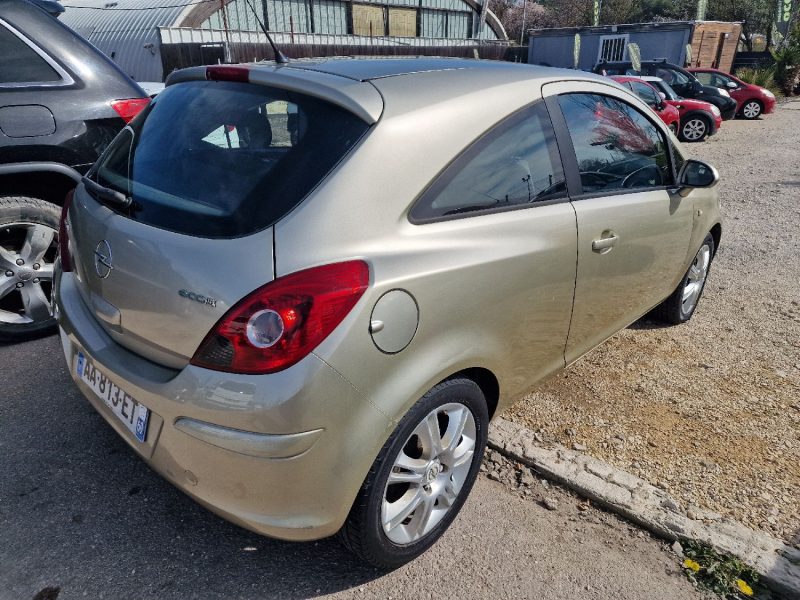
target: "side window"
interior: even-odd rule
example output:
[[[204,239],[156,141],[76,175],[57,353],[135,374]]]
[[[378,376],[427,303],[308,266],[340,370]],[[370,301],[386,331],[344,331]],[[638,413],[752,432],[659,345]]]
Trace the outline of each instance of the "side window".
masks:
[[[716,85],[712,81],[712,73],[706,72],[695,72],[694,74],[697,79],[704,85]]]
[[[650,86],[646,84],[637,82],[632,82],[631,84],[634,92],[646,103],[650,106],[654,107],[660,104],[660,99],[656,91]]]
[[[728,88],[728,84],[732,82],[735,83],[733,80],[723,75],[717,73],[713,73],[712,76],[713,85],[717,87],[724,88]]]
[[[56,71],[32,48],[0,23],[0,85],[7,84],[57,82],[61,79]]]
[[[543,103],[538,103],[506,119],[467,148],[428,189],[412,208],[410,216],[415,222],[478,211],[497,209],[555,199],[566,195],[566,185],[549,116]]]
[[[595,94],[576,93],[559,96],[559,102],[566,121],[578,163],[583,193],[594,193],[624,189],[644,189],[664,186],[670,184],[672,179],[666,141],[656,126],[641,113],[626,103],[611,97]]]

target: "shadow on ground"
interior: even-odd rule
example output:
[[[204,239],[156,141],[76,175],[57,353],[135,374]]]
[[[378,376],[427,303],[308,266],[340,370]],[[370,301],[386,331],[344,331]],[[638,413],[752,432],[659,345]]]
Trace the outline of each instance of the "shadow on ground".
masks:
[[[30,599],[40,592],[51,598],[46,588],[60,588],[59,600],[78,597],[101,598],[148,598],[263,597],[306,598],[347,589],[382,575],[360,564],[333,539],[303,544],[275,541],[250,533],[221,519],[199,506],[149,469],[88,404],[69,379],[56,336],[20,345],[0,345],[0,368],[3,374],[0,449],[3,456],[0,482],[0,598]]]

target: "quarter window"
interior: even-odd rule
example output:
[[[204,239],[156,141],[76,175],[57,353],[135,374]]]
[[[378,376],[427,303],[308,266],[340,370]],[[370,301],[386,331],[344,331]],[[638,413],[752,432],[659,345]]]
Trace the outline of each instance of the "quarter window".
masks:
[[[559,97],[559,102],[566,121],[578,163],[583,193],[595,193],[623,189],[648,189],[667,185],[672,181],[666,141],[656,126],[640,112],[623,101],[597,94],[567,94]]]
[[[565,180],[548,114],[544,104],[538,103],[508,118],[478,140],[457,158],[424,194],[411,211],[411,220],[422,221],[468,213],[522,206],[563,197],[567,194]]]
[[[60,78],[57,72],[31,47],[4,26],[0,25],[0,85],[5,84],[57,82]]]

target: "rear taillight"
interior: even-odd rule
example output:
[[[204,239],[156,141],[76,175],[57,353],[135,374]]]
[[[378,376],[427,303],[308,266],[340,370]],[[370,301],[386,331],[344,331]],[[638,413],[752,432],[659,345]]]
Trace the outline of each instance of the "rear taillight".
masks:
[[[134,98],[132,99],[116,100],[111,102],[112,107],[124,121],[127,124],[145,108],[150,103],[150,98]]]
[[[71,256],[69,250],[69,239],[66,222],[69,208],[71,204],[74,194],[74,190],[70,190],[67,194],[63,203],[59,225],[59,235],[58,239],[59,253],[61,264],[61,270],[64,272],[72,272]]]
[[[341,322],[361,297],[369,283],[369,267],[364,261],[350,261],[307,269],[280,278],[256,290],[230,309],[203,341],[190,364],[210,369],[228,372],[254,374],[267,374],[286,369],[304,358],[326,338]]]

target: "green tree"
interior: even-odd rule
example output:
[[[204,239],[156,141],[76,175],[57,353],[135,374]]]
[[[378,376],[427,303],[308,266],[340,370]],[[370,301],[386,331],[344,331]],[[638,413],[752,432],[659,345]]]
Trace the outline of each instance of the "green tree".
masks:
[[[748,49],[752,51],[752,43],[751,38],[752,34],[760,33],[766,35],[769,41],[771,37],[771,31],[774,18],[774,9],[775,5],[772,0],[711,0],[708,5],[707,20],[742,22],[744,41]]]

